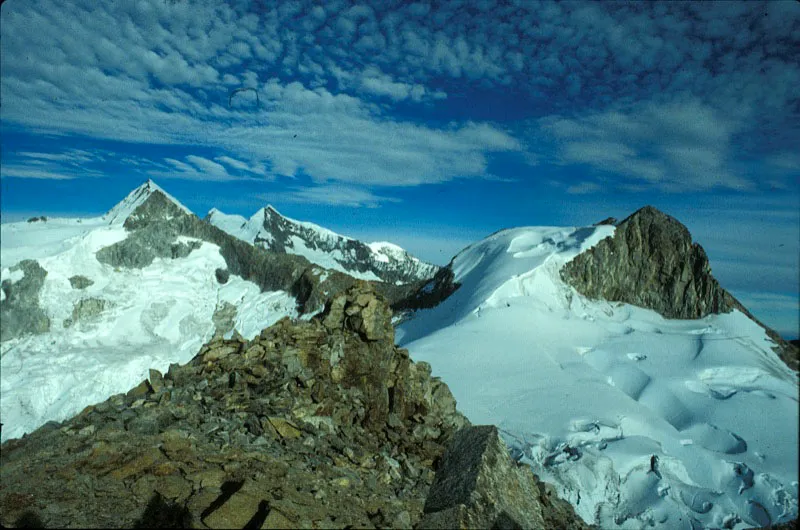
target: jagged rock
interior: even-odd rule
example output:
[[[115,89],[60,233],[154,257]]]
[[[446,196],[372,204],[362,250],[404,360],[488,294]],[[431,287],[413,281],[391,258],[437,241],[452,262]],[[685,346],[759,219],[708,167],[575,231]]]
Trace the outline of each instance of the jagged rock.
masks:
[[[202,246],[202,241],[196,241],[182,242],[177,242],[172,244],[170,248],[171,258],[174,259],[184,258],[191,254],[191,252],[198,249]]]
[[[438,469],[424,507],[425,517],[417,524],[418,528],[588,528],[565,501],[560,501],[557,505],[548,497],[528,466],[520,466],[510,458],[506,444],[499,438],[497,428],[493,426],[474,426],[464,428],[455,433]]]
[[[143,268],[149,266],[156,257],[175,259],[187,257],[193,251],[201,247],[201,241],[179,242],[175,241],[177,234],[175,230],[146,229],[148,228],[158,226],[157,222],[152,222],[141,229],[132,232],[127,238],[112,245],[102,248],[95,253],[97,261],[116,267],[129,268]]]
[[[212,316],[212,322],[215,326],[214,337],[220,337],[226,334],[230,331],[234,329],[235,321],[237,313],[237,309],[235,305],[224,300],[215,310]]]
[[[94,281],[82,275],[75,275],[71,277],[70,276],[69,281],[72,288],[81,290],[86,288],[94,284]]]
[[[565,265],[561,272],[562,278],[581,293],[590,298],[624,302],[654,310],[668,318],[697,319],[712,313],[730,312],[736,305],[732,296],[722,289],[712,275],[707,257],[702,247],[692,241],[690,233],[680,222],[650,206],[646,206],[619,223],[613,236],[603,240]]]
[[[389,284],[404,284],[426,281],[433,276],[439,267],[414,258],[402,249],[390,244],[367,244],[332,232],[309,223],[298,222],[283,216],[272,207],[268,206],[258,212],[248,223],[249,228],[259,230],[248,243],[278,253],[293,253],[297,244],[304,248],[328,253],[340,267],[341,271],[357,274],[368,274]],[[207,222],[214,223],[213,216],[210,212]]]
[[[3,323],[0,327],[0,342],[32,334],[46,333],[50,328],[50,319],[39,305],[39,297],[47,272],[36,260],[25,260],[10,268],[12,272],[20,270],[23,272],[23,277],[14,283],[7,279],[0,285],[5,297],[0,303],[0,319]]]
[[[263,499],[260,486],[249,480],[238,486],[238,488],[224,503],[202,519],[203,523],[209,528],[215,529],[234,528],[244,528],[258,512]]]
[[[425,497],[434,478],[433,468],[457,430],[467,425],[446,385],[430,375],[430,366],[410,361],[407,350],[396,348],[385,299],[364,281],[329,300],[325,312],[305,322],[284,318],[251,341],[213,339],[187,365],[172,365],[165,376],[154,370],[138,387],[91,407],[61,424],[46,425],[25,437],[5,442],[0,449],[0,524],[10,526],[27,514],[44,527],[122,527],[167,524],[192,527],[412,527],[422,518]]]
[[[188,215],[184,210],[158,189],[152,191],[146,186],[140,187],[139,193],[144,194],[149,194],[146,200],[135,209],[125,220],[123,225],[126,230],[133,231],[142,228],[152,224],[170,220]],[[135,201],[136,197],[131,199]]]
[[[435,307],[459,288],[460,284],[455,281],[451,262],[448,266],[440,269],[430,281],[417,285],[415,289],[407,294],[405,297],[398,298],[392,306],[396,311],[400,311],[424,309]]]
[[[608,218],[602,220],[594,224],[593,226],[612,225],[616,225],[618,221],[616,218],[612,217],[608,217]]]
[[[90,321],[95,318],[105,310],[109,305],[107,300],[96,298],[86,298],[80,300],[74,304],[72,314],[72,316],[64,321],[64,328],[69,327],[77,323]]]

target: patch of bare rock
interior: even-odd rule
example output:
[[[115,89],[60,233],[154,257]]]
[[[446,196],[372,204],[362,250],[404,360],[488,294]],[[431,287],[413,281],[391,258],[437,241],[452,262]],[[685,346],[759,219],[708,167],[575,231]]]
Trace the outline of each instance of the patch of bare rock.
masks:
[[[368,283],[360,282],[327,302],[324,313],[308,321],[281,320],[251,341],[213,339],[186,366],[172,365],[165,375],[151,369],[150,378],[128,392],[89,407],[64,423],[51,422],[25,437],[5,442],[0,448],[0,523],[7,527],[36,525],[46,527],[333,528],[489,527],[506,528],[585,528],[585,524],[526,468],[516,466],[494,427],[472,427],[456,409],[456,402],[445,384],[430,375],[430,365],[411,361],[406,350],[395,347],[389,305]]]

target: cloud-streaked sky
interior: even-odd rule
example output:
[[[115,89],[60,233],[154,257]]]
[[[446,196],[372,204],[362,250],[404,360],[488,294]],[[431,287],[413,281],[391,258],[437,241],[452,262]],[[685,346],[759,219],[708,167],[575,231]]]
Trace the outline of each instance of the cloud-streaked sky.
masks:
[[[443,264],[464,244],[505,226],[590,223],[611,215],[622,217],[644,204],[653,204],[683,221],[708,252],[719,280],[783,333],[797,336],[800,256],[800,60],[800,5],[796,2],[624,2],[558,3],[524,1],[368,2],[298,2],[166,0],[70,1],[6,0],[0,18],[0,123],[2,128],[1,203],[4,220],[32,213],[102,213],[145,178],[153,178],[202,217],[211,206],[248,216],[268,202],[295,218],[310,220],[357,237],[396,241],[424,258]]]

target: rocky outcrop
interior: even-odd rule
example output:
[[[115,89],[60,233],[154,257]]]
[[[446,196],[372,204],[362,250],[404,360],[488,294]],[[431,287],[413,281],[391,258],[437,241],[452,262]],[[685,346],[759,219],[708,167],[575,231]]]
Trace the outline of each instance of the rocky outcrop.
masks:
[[[135,230],[158,222],[169,221],[175,218],[187,215],[186,211],[172,200],[164,193],[154,186],[144,185],[138,189],[139,193],[147,197],[124,221],[123,226],[129,230]],[[129,200],[136,201],[138,197],[131,197]]]
[[[94,319],[110,306],[107,300],[96,298],[85,298],[76,302],[73,307],[71,317],[64,321],[63,326],[67,328],[75,324],[83,322],[88,322]]]
[[[214,272],[217,282],[225,284],[232,273],[255,283],[263,291],[286,291],[297,299],[298,311],[308,313],[320,310],[328,298],[351,287],[357,280],[349,275],[315,266],[302,256],[269,251],[241,240],[183,210],[156,190],[136,208],[123,223],[131,232],[124,240],[99,250],[96,254],[98,261],[115,267],[128,268],[142,268],[151,264],[156,257],[171,259],[185,256],[200,245],[201,240],[220,246],[220,252],[226,263],[226,268]],[[398,285],[382,282],[373,282],[374,288],[392,303],[407,297],[420,286],[421,282]],[[179,242],[180,236],[196,240],[188,242]]]
[[[736,308],[761,326],[775,343],[773,349],[790,369],[799,370],[798,351],[771,329],[759,321],[736,299],[719,285],[712,275],[707,255],[701,246],[693,242],[688,229],[677,220],[651,206],[645,206],[618,224],[614,235],[601,241],[566,264],[560,272],[564,281],[589,298],[623,302],[654,310],[666,318],[697,319],[712,314],[727,313]]]
[[[234,329],[236,316],[237,316],[237,307],[229,302],[224,301],[217,306],[212,316],[212,322],[215,328],[214,337],[221,337]]]
[[[94,281],[82,275],[75,275],[69,278],[70,285],[74,289],[83,290],[94,284]]]
[[[436,306],[448,297],[460,287],[459,283],[455,281],[451,263],[446,267],[441,268],[431,280],[420,285],[405,297],[399,299],[393,306],[394,309],[400,311],[409,311],[431,308]]]
[[[34,260],[25,260],[10,268],[10,272],[23,271],[23,277],[14,283],[8,279],[4,280],[0,286],[4,294],[4,298],[0,302],[0,319],[3,323],[0,327],[0,341],[4,341],[25,336],[25,335],[46,333],[50,328],[50,319],[39,305],[39,294],[43,286],[47,271]]]
[[[702,247],[693,241],[687,228],[675,219],[647,205],[619,223],[613,236],[603,240],[565,265],[561,272],[562,278],[584,295],[590,298],[624,302],[654,310],[668,318],[697,319],[712,313],[730,312],[735,306],[734,299],[713,278],[707,257]]]
[[[127,238],[112,245],[102,248],[96,252],[96,259],[102,263],[116,267],[129,268],[143,268],[149,266],[157,257],[161,258],[174,259],[184,258],[203,244],[199,241],[176,241],[177,235],[174,230],[158,230],[159,223],[154,221],[130,233]]]
[[[251,341],[216,339],[204,346],[193,360],[184,366],[172,365],[165,376],[152,369],[148,379],[125,395],[117,395],[60,424],[52,422],[24,437],[4,443],[0,452],[0,523],[9,526],[32,523],[50,527],[123,527],[165,524],[203,528],[256,527],[410,527],[419,521],[437,462],[456,431],[467,424],[445,384],[430,375],[429,365],[411,362],[406,351],[395,347],[387,302],[364,282],[329,300],[323,313],[307,322],[280,321]]]
[[[416,527],[425,529],[476,528],[514,528],[583,529],[588,527],[574,512],[573,508],[566,502],[556,497],[551,489],[539,481],[527,465],[520,465],[510,458],[507,446],[500,438],[496,426],[467,427],[458,431],[444,455],[425,503],[424,515]]]

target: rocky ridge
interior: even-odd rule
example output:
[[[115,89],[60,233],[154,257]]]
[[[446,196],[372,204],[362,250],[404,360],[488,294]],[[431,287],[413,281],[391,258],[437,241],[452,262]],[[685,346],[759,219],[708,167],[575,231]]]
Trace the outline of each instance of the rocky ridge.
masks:
[[[261,210],[248,221],[244,221],[238,229],[232,230],[230,217],[216,210],[212,210],[206,217],[206,222],[224,229],[254,245],[277,253],[292,254],[302,254],[308,251],[325,253],[340,272],[356,276],[393,284],[405,284],[428,280],[438,271],[438,267],[415,258],[400,248],[389,244],[367,244],[360,241],[340,235],[311,223],[295,221],[282,215],[272,206],[267,206]]]
[[[96,255],[98,260],[115,267],[128,268],[141,268],[147,266],[157,257],[173,259],[188,256],[203,240],[218,245],[228,268],[215,274],[220,282],[227,274],[235,274],[255,283],[264,291],[286,291],[296,298],[300,312],[318,311],[329,297],[353,285],[358,280],[341,272],[322,269],[301,256],[267,250],[237,238],[187,212],[159,189],[150,191],[129,214],[122,225],[131,232],[126,239],[102,249]],[[374,282],[375,288],[392,303],[408,296],[423,283],[423,281],[401,285],[383,282]],[[178,241],[181,236],[195,241]]]
[[[430,365],[410,361],[407,351],[395,347],[390,310],[384,298],[363,281],[327,302],[324,312],[307,322],[280,321],[251,341],[215,339],[203,347],[193,360],[184,366],[172,365],[165,376],[152,369],[149,379],[125,394],[115,395],[60,424],[52,422],[22,438],[5,442],[0,453],[0,521],[5,526],[107,527],[280,528],[297,527],[358,528],[426,526],[422,518],[440,512],[441,502],[425,500],[435,475],[440,498],[454,498],[470,513],[483,514],[510,527],[528,526],[529,519],[516,508],[534,504],[535,518],[547,512],[557,528],[581,528],[585,526],[526,471],[517,471],[496,432],[470,428],[445,384],[430,375]],[[475,467],[458,465],[459,457],[478,466],[478,481],[453,478]],[[505,490],[509,476],[515,476],[512,492],[525,492],[525,503]],[[492,499],[507,499],[502,515],[494,512]],[[479,441],[454,444],[442,461],[444,450],[458,432],[457,440]],[[446,492],[451,483],[459,484],[456,498]]]
[[[774,349],[785,363],[794,370],[798,370],[798,352],[775,332],[760,322],[712,276],[709,261],[703,248],[693,241],[688,229],[676,219],[650,206],[645,206],[617,224],[614,235],[603,240],[565,265],[561,271],[562,279],[588,298],[622,302],[654,310],[666,318],[687,319],[699,319],[711,314],[726,313],[738,309],[765,329],[776,345]],[[608,219],[599,224],[607,224],[614,219]]]

